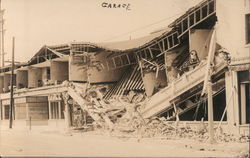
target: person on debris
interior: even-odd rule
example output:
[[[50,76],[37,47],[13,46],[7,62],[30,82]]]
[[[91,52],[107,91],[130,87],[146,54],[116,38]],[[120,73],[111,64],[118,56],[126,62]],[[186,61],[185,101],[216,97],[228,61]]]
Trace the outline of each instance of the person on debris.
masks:
[[[190,53],[189,66],[189,70],[191,70],[195,68],[199,62],[198,54],[197,54],[196,50],[191,50]]]
[[[140,104],[138,104],[142,99],[142,97],[137,95],[134,91],[129,91],[127,96],[122,99],[121,97],[118,98],[121,103],[123,104],[126,111],[126,112],[121,119],[126,120],[129,126],[138,126],[138,123],[140,123],[142,118],[139,111]]]

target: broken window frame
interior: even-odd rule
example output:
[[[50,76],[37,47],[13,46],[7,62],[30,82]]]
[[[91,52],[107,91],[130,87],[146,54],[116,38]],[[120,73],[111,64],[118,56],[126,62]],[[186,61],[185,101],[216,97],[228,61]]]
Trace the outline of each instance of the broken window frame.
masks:
[[[238,98],[239,108],[239,123],[244,125],[245,124],[249,124],[250,122],[250,120],[246,119],[249,117],[246,115],[249,115],[247,110],[249,110],[247,106],[248,105],[247,102],[249,99],[249,97],[247,91],[249,87],[250,83],[250,74],[249,70],[242,70],[244,71],[239,71],[237,72],[238,88],[239,100]]]

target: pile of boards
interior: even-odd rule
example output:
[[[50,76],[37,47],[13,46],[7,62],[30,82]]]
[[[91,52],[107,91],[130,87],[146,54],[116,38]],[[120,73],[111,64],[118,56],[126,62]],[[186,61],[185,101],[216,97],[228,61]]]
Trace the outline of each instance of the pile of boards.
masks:
[[[130,137],[145,138],[151,138],[156,137],[166,139],[173,139],[186,138],[201,141],[207,141],[209,137],[207,125],[202,122],[192,127],[186,124],[181,124],[177,121],[168,121],[166,118],[162,117],[161,118],[155,117],[147,119],[143,118],[141,114],[141,108],[145,107],[146,101],[145,97],[142,93],[138,93],[131,91],[126,95],[107,100],[102,99],[102,94],[100,94],[100,87],[92,87],[91,89],[87,90],[84,96],[82,96],[85,102],[87,109],[85,107],[86,112],[90,112],[96,115],[101,119],[95,119],[93,123],[94,130],[109,131],[113,136],[132,138]],[[249,136],[236,136],[223,132],[220,127],[218,130],[215,128],[216,133],[215,136],[217,142],[230,142],[234,141],[241,142],[249,142],[250,139]]]

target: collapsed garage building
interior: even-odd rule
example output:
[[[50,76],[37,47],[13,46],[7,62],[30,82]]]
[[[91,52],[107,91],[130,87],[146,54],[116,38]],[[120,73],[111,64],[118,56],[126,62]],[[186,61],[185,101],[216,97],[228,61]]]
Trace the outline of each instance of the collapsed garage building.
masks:
[[[104,112],[100,113],[103,109],[119,109],[119,101],[124,96],[135,96],[136,104],[143,101],[144,105],[139,109],[143,118],[158,117],[164,117],[170,121],[178,120],[192,125],[200,121],[207,121],[207,95],[203,93],[207,78],[206,73],[211,66],[211,71],[213,98],[213,111],[215,124],[222,121],[222,126],[225,131],[237,134],[248,134],[250,119],[250,76],[249,72],[250,66],[250,5],[248,0],[231,0],[226,2],[222,0],[206,0],[193,7],[173,22],[165,29],[158,30],[144,37],[127,41],[108,43],[99,43],[77,42],[53,46],[44,46],[26,63],[15,65],[14,78],[15,82],[14,101],[14,126],[21,127],[30,125],[34,126],[67,127],[79,127],[94,123],[112,125],[114,120],[113,116],[119,117],[122,110],[106,110],[107,116]],[[10,66],[1,67],[0,81],[1,117],[1,125],[7,125],[10,112]],[[211,58],[212,67],[209,62]]]

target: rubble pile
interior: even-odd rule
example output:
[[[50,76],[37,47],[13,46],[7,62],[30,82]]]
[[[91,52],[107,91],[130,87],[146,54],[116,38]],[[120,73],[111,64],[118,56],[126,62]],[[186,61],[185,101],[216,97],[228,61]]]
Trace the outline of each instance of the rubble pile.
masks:
[[[195,140],[203,142],[207,141],[209,137],[207,126],[202,122],[195,127],[197,128],[192,128],[189,126],[185,124],[180,125],[178,121],[174,122],[175,121],[167,121],[167,119],[163,117],[160,118],[156,117],[149,119],[143,119],[140,114],[139,111],[135,110],[131,112],[134,114],[125,114],[124,116],[129,115],[127,116],[131,116],[127,118],[120,118],[115,125],[115,127],[113,131],[116,135],[126,137],[149,138],[156,137],[154,138],[169,139],[179,139],[183,138]],[[237,136],[230,134],[225,133],[220,130],[219,131],[221,132],[216,133],[216,138],[215,138],[217,142],[239,142],[243,143],[246,142],[250,142],[250,137],[248,136]],[[217,131],[216,127],[214,131]]]
[[[179,139],[183,138],[195,140],[202,142],[206,142],[208,140],[209,136],[208,132],[207,127],[202,124],[198,125],[198,128],[191,128],[190,126],[184,125],[179,125],[178,122],[173,122],[167,121],[164,117],[160,118],[154,117],[156,118],[141,120],[143,119],[136,119],[132,121],[128,121],[125,126],[124,121],[120,121],[116,122],[119,124],[119,123],[124,127],[122,128],[118,128],[114,129],[114,131],[118,136],[129,137],[146,138],[150,138],[155,137],[153,138],[170,139]],[[218,133],[215,138],[217,142],[242,142],[240,143],[250,142],[250,137],[248,136],[236,136],[231,134],[223,133]],[[120,125],[116,125],[116,127],[119,126]],[[216,132],[216,127],[215,130]]]
[[[163,117],[160,118],[156,117],[148,119],[143,118],[140,111],[146,105],[146,100],[144,94],[132,91],[128,92],[128,94],[114,97],[108,100],[102,98],[105,92],[104,87],[96,87],[92,86],[92,87],[88,89],[84,89],[85,93],[78,90],[79,95],[81,95],[85,102],[86,107],[81,114],[86,115],[92,112],[92,116],[94,115],[99,116],[94,118],[92,124],[94,130],[98,129],[104,132],[105,131],[110,133],[114,136],[132,138],[130,137],[145,138],[149,138],[176,139],[184,138],[196,140],[204,142],[208,140],[209,136],[207,126],[202,122],[195,127],[191,127],[185,124],[181,124],[177,121],[167,121],[167,119]],[[216,142],[249,142],[250,138],[246,136],[237,137],[231,134],[224,133],[221,129],[221,127],[218,131],[215,127],[216,134],[215,132]]]
[[[232,134],[225,133],[221,133],[217,136],[216,137],[216,141],[219,142],[238,142],[243,143],[250,142],[250,137],[248,136],[243,135],[239,136],[236,136]]]

